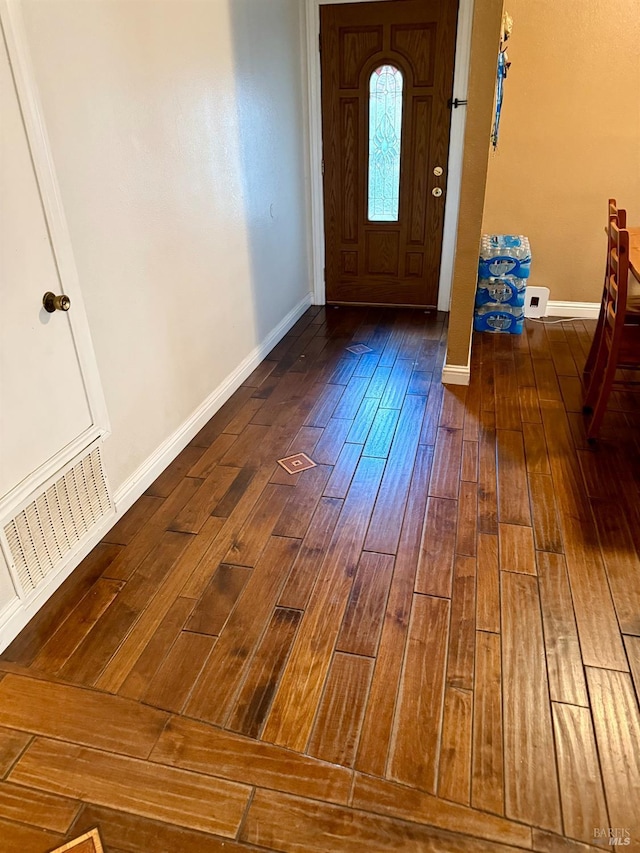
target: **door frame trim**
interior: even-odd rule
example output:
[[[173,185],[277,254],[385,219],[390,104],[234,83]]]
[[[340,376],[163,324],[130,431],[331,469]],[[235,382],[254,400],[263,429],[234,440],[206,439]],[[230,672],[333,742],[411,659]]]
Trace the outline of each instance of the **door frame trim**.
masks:
[[[322,159],[321,71],[319,47],[320,25],[320,5],[368,2],[372,0],[305,0],[305,21],[303,49],[307,62],[308,106],[308,158],[311,223],[311,267],[313,303],[321,305],[326,303],[325,270],[325,246]],[[451,295],[460,195],[466,109],[452,109],[446,197],[437,310],[448,311]],[[464,101],[467,95],[474,0],[459,0],[459,6],[454,65],[454,96]]]
[[[73,250],[56,175],[48,136],[27,39],[20,0],[0,0],[0,38],[4,38],[17,93],[18,100],[50,240],[53,255],[61,285],[72,299],[73,311],[68,318],[84,384],[92,422],[90,426],[2,498],[0,504],[3,516],[27,498],[29,494],[83,449],[99,438],[103,440],[110,434],[110,422],[78,276]]]

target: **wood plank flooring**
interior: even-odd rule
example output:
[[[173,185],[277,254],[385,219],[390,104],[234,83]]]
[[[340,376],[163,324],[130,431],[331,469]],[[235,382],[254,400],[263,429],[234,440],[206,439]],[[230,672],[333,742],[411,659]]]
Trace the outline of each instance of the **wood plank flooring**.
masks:
[[[476,336],[469,388],[443,387],[438,381],[446,347],[445,315],[386,309],[311,309],[112,530],[0,658],[0,848],[8,853],[45,853],[98,825],[107,853],[239,853],[243,851],[466,853],[526,850],[574,853],[608,847],[607,832],[628,833],[629,851],[640,847],[640,399],[615,394],[597,447],[587,445],[580,410],[579,376],[595,324],[582,321],[546,326],[529,322],[523,336]],[[318,467],[288,476],[275,460],[302,450]],[[372,352],[355,356],[346,347],[363,342]]]

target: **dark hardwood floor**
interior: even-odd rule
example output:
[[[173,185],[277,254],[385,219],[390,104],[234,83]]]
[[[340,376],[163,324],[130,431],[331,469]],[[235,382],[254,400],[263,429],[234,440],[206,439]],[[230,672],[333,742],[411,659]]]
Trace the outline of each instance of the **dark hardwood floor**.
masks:
[[[446,344],[444,316],[391,309],[311,309],[78,568],[0,659],[0,849],[9,853],[43,853],[98,825],[108,853],[227,853],[249,849],[301,853],[533,851],[571,853],[610,846],[598,833],[610,828],[630,832],[629,850],[640,850],[640,404],[631,395],[615,395],[597,447],[587,445],[582,421],[580,375],[593,329],[592,323],[528,324],[524,336],[479,336],[474,341],[471,386],[443,388],[439,380]],[[275,460],[303,450],[317,466],[289,476]],[[346,348],[364,342],[372,351],[358,356]]]

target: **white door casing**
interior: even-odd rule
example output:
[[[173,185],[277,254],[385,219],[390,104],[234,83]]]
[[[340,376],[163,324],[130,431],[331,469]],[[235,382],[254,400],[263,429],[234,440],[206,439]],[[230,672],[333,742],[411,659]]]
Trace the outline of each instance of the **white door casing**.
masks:
[[[16,0],[0,0],[0,18],[3,36],[0,54],[1,109],[2,113],[0,178],[1,182],[0,217],[0,288],[2,311],[0,322],[0,393],[3,407],[0,413],[0,525],[24,505],[37,490],[97,439],[108,435],[109,423],[87,320],[24,35],[20,5]],[[48,314],[41,305],[44,292],[65,293],[72,299],[70,311]]]

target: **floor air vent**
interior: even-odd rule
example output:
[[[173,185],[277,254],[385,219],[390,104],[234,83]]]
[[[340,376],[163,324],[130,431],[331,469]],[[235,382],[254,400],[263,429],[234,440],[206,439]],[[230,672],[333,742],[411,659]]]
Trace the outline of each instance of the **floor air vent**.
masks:
[[[38,586],[60,563],[101,519],[110,512],[111,504],[103,469],[99,448],[95,447],[92,452],[77,463],[11,520],[4,528],[11,554],[23,592],[27,594]]]

